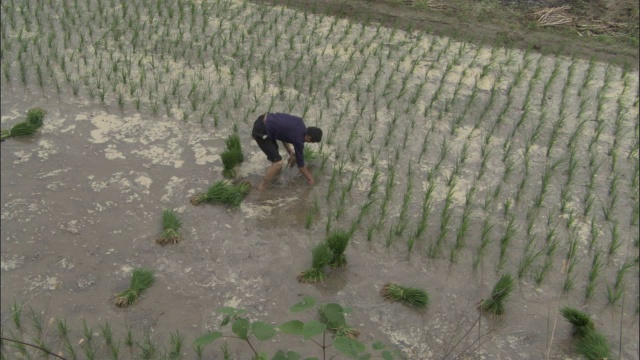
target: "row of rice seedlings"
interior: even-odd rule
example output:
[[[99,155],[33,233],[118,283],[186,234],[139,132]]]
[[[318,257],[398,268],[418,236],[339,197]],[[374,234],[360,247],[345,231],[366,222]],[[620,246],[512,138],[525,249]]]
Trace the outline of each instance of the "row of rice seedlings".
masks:
[[[466,243],[466,237],[469,231],[472,211],[472,204],[473,198],[475,194],[476,188],[475,184],[470,187],[465,196],[465,203],[460,222],[456,231],[456,235],[455,244],[452,246],[450,254],[450,261],[455,262],[457,258],[458,252],[462,250]]]
[[[600,251],[598,251],[593,254],[593,256],[590,269],[588,273],[588,279],[587,284],[585,288],[585,300],[589,300],[593,297],[595,289],[597,288],[597,280],[600,276],[603,270],[603,262]]]
[[[574,273],[575,267],[579,260],[577,256],[578,238],[573,229],[569,237],[568,249],[565,260],[565,276],[563,281],[562,288],[563,292],[568,292],[574,287],[576,275]]]
[[[473,269],[476,270],[479,264],[482,260],[491,241],[491,233],[494,225],[491,223],[491,219],[488,215],[484,218],[481,232],[479,244],[477,248],[476,253],[473,258]]]
[[[455,193],[455,183],[449,186],[445,199],[440,218],[440,222],[439,231],[438,235],[434,242],[431,243],[428,249],[427,254],[429,258],[436,258],[442,256],[442,247],[444,246],[444,242],[450,230],[450,225],[453,212],[453,196]]]
[[[499,247],[500,249],[500,253],[498,261],[496,268],[496,272],[500,272],[504,267],[506,263],[507,257],[507,251],[509,246],[512,242],[517,233],[515,222],[515,216],[510,216],[504,233],[500,239]]]
[[[403,198],[400,213],[398,219],[394,228],[394,234],[397,236],[402,236],[408,225],[408,221],[407,217],[409,213],[409,206],[413,197],[413,182],[414,174],[412,166],[410,161],[407,172],[406,179],[407,179],[405,192]]]

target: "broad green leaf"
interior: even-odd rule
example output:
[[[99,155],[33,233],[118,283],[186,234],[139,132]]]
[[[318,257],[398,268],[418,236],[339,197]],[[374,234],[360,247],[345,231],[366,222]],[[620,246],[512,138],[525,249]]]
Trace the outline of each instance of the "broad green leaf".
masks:
[[[386,346],[383,342],[377,341],[372,344],[372,348],[375,350],[381,350],[387,347]]]
[[[265,352],[261,352],[257,354],[257,360],[268,360],[268,354]]]
[[[263,341],[271,339],[276,333],[274,327],[261,321],[257,321],[251,324],[252,332],[257,339]]]
[[[394,358],[393,354],[389,351],[383,351],[382,354],[383,359],[386,360],[393,360]]]
[[[338,304],[333,303],[329,303],[322,307],[323,312],[329,322],[341,325],[347,324],[346,323],[343,312],[343,307]]]
[[[222,327],[226,326],[229,322],[231,318],[231,316],[230,315],[226,315],[223,319],[223,320],[220,326]]]
[[[195,346],[203,346],[208,344],[222,337],[223,335],[222,333],[218,331],[214,331],[197,338],[194,343]]]
[[[323,333],[326,329],[326,325],[316,320],[312,320],[312,321],[305,323],[303,327],[303,331],[304,339],[306,340],[312,337]]]
[[[272,357],[272,359],[270,360],[298,360],[302,357],[299,353],[292,351],[288,351],[285,355],[284,351],[280,350]]]
[[[282,332],[295,335],[302,335],[303,331],[304,323],[298,320],[294,320],[287,322],[279,326],[279,328]]]
[[[245,313],[245,310],[241,309],[237,309],[233,307],[220,307],[215,310],[218,312],[224,314],[233,316],[234,315],[239,315]]]
[[[344,336],[338,336],[334,338],[333,346],[334,348],[344,354],[353,358],[357,357],[358,353],[365,351],[365,345],[359,341],[350,339]]]
[[[370,360],[371,358],[371,354],[368,353],[358,356],[358,360]]]
[[[299,302],[290,307],[289,311],[294,312],[298,312],[306,310],[313,307],[314,306],[316,302],[315,298],[314,298],[310,296],[304,296],[302,300],[302,301]]]
[[[237,335],[240,338],[246,340],[248,337],[248,333],[249,327],[250,325],[248,320],[246,319],[241,318],[234,321],[232,325],[232,329],[233,333]]]

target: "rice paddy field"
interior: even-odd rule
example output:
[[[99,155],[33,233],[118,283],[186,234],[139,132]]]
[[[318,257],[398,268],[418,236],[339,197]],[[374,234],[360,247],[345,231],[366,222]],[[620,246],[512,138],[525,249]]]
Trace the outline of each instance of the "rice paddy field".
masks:
[[[567,305],[588,313],[607,340],[613,358],[638,359],[639,276],[639,82],[637,69],[564,56],[464,42],[407,28],[402,29],[236,0],[45,0],[8,0],[1,3],[1,125],[4,130],[23,120],[29,108],[46,109],[44,125],[35,135],[5,139],[1,145],[1,337],[42,344],[65,358],[72,358],[68,343],[77,348],[77,358],[223,358],[225,341],[229,359],[252,359],[251,347],[236,339],[219,340],[201,353],[191,345],[195,339],[219,327],[223,317],[216,309],[223,306],[245,309],[249,318],[277,325],[299,317],[287,310],[305,296],[350,307],[347,319],[368,349],[378,340],[410,359],[561,359],[578,357],[570,324],[558,314]],[[312,188],[296,170],[285,169],[267,191],[252,190],[237,208],[214,205],[192,205],[190,199],[223,178],[221,154],[230,135],[239,134],[245,161],[235,170],[235,177],[258,185],[269,162],[249,136],[254,119],[266,112],[290,112],[325,130],[322,143],[306,145],[317,154],[308,164],[317,181]],[[312,250],[334,229],[351,233],[344,267],[326,270],[326,281],[314,284],[301,283],[295,278],[312,263]],[[379,292],[388,282],[427,290],[429,306],[422,310],[385,301]],[[134,305],[124,309],[114,305],[114,295],[127,289],[134,268],[152,269],[156,279]],[[272,356],[279,348],[322,359],[321,347],[281,333],[274,339],[252,344]],[[516,281],[500,317],[479,313],[478,306],[505,273]],[[167,208],[179,216],[181,241],[162,246],[156,244]],[[41,352],[2,342],[2,354],[6,359],[38,357]],[[69,342],[60,340],[60,320],[69,323]],[[120,350],[104,344],[112,329]],[[185,345],[172,352],[181,336]]]

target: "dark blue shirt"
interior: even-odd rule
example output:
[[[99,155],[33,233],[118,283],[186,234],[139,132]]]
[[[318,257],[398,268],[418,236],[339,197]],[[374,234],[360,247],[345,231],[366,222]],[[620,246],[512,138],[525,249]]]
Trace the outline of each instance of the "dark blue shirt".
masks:
[[[306,127],[302,118],[284,113],[268,113],[267,115],[266,126],[267,134],[271,139],[285,142],[293,145],[295,152],[297,165],[299,168],[304,166],[304,157],[303,153],[304,149],[304,138],[306,134]]]

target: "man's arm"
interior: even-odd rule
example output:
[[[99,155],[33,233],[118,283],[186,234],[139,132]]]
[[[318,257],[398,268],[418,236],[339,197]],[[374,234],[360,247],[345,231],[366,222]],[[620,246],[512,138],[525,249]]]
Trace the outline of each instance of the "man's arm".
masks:
[[[287,164],[291,169],[296,162],[295,153],[292,148],[290,143],[283,142],[282,143],[286,150],[289,155],[288,164]]]
[[[315,183],[315,181],[312,175],[305,165],[304,166],[299,168],[300,172],[305,176],[309,185],[314,185]]]

